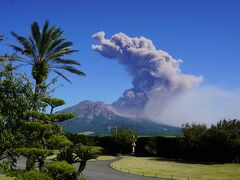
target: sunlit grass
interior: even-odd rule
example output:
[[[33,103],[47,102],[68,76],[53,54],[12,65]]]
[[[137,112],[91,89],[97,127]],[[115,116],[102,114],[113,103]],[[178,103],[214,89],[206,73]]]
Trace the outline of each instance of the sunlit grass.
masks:
[[[107,156],[109,155],[102,155],[96,158],[98,159],[95,160],[101,160],[99,161],[104,160],[114,160],[116,158],[113,156],[109,156],[111,155]]]
[[[216,164],[210,165],[200,164],[182,163],[171,161],[162,160],[158,160],[153,158],[145,157],[125,157],[118,161],[111,164],[112,167],[122,171],[140,175],[151,176],[155,177],[156,176],[164,178],[168,178],[171,179],[171,175],[175,179],[180,179],[178,180],[187,179],[201,179],[222,180],[220,179],[229,180],[236,180],[240,179],[240,164]]]
[[[13,177],[8,177],[4,175],[0,175],[0,180],[13,180],[15,178]]]

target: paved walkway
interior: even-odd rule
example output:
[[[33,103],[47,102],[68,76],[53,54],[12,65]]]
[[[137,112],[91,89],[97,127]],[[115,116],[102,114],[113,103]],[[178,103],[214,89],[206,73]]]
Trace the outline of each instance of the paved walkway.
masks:
[[[147,177],[134,175],[118,171],[110,167],[110,164],[120,159],[121,158],[118,158],[114,160],[110,160],[92,161],[88,161],[87,164],[86,168],[84,169],[83,174],[87,176],[90,180],[158,180],[155,178]],[[17,167],[19,169],[25,169],[25,166],[26,160],[24,157],[20,157],[18,160]],[[76,167],[78,167],[78,164],[75,164]]]
[[[91,180],[154,180],[154,179],[156,180],[156,178],[147,177],[134,175],[126,173],[121,172],[111,168],[110,165],[113,162],[117,160],[119,160],[119,158],[115,160],[91,161],[87,162],[87,166],[83,173],[85,175]]]

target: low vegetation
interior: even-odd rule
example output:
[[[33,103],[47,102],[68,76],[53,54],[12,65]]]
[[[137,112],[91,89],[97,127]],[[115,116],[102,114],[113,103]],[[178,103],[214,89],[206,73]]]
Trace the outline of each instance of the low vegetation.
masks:
[[[174,161],[164,160],[156,158],[146,157],[125,157],[118,161],[111,164],[112,167],[118,170],[125,172],[134,174],[147,176],[167,178],[171,179],[171,178],[180,180],[193,179],[213,179],[217,180],[226,179],[240,179],[240,164],[236,164],[232,163],[228,164],[204,164],[180,162]]]
[[[156,176],[167,178],[185,179],[189,177],[193,179],[240,179],[240,165],[238,164],[240,160],[240,121],[236,120],[223,120],[214,125],[209,128],[203,124],[185,124],[182,128],[182,135],[178,137],[164,137],[160,136],[152,137],[137,137],[137,135],[133,130],[122,128],[113,128],[110,136],[87,136],[85,135],[64,133],[62,128],[58,123],[74,118],[76,114],[66,113],[55,113],[55,108],[60,107],[66,103],[63,100],[51,97],[54,91],[53,86],[60,76],[68,81],[70,81],[62,71],[66,71],[81,76],[86,75],[78,69],[80,62],[64,57],[78,51],[71,49],[72,42],[66,41],[66,37],[62,36],[63,31],[55,26],[49,26],[49,22],[46,21],[41,31],[38,23],[34,22],[31,27],[31,32],[28,37],[21,36],[13,32],[12,33],[20,45],[9,45],[14,50],[13,54],[0,55],[0,161],[0,175],[0,179],[11,179],[15,176],[17,180],[37,179],[68,180],[86,179],[80,175],[86,166],[88,161],[94,159],[106,160],[113,159],[113,156],[102,156],[98,157],[100,153],[107,155],[116,155],[121,154],[126,155],[133,154],[135,143],[136,141],[136,151],[134,155],[139,156],[150,156],[153,158],[135,157],[125,157],[121,160],[112,164],[114,168],[127,172],[141,175]],[[26,162],[25,170],[17,170],[14,168],[19,156],[23,156],[27,159]],[[32,74],[28,75],[19,70],[19,65],[30,64]],[[187,163],[183,162],[162,160],[155,157],[162,157],[170,159],[182,159],[193,162],[197,161],[202,163]],[[58,77],[49,80],[49,72],[54,72]],[[0,34],[0,41],[5,41],[4,36]],[[78,168],[73,167],[73,163],[78,163]],[[234,162],[231,164],[224,164],[224,163]],[[7,178],[5,175],[12,176]],[[47,159],[52,162],[46,162]],[[208,162],[216,162],[211,164]]]

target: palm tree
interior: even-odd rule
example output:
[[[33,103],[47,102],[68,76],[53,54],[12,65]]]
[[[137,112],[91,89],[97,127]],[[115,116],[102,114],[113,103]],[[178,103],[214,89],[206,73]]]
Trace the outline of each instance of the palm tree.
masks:
[[[96,159],[98,156],[98,154],[99,152],[91,150],[90,148],[82,148],[80,147],[79,149],[75,150],[73,156],[74,154],[75,160],[74,158],[74,162],[78,162],[80,163],[79,166],[77,173],[78,177],[84,169],[85,169],[87,161],[92,159]]]
[[[64,150],[57,156],[57,160],[62,161],[62,160],[66,161],[70,164],[77,163],[79,163],[79,167],[77,173],[78,177],[84,169],[85,169],[87,161],[92,159],[96,159],[98,157],[99,151],[93,151],[91,148],[87,147],[77,147],[79,148],[75,148],[71,149],[71,148]]]
[[[63,73],[64,70],[77,75],[82,76],[86,75],[81,71],[74,67],[76,66],[80,66],[80,63],[78,61],[70,59],[65,59],[64,56],[69,55],[78,51],[71,48],[73,44],[72,42],[66,40],[66,38],[62,36],[63,32],[61,29],[54,26],[49,27],[49,21],[46,21],[41,31],[38,24],[39,23],[35,22],[31,25],[31,32],[28,37],[24,37],[19,35],[14,32],[11,32],[12,34],[17,40],[20,46],[10,45],[16,51],[21,53],[21,56],[17,56],[15,60],[23,63],[24,64],[31,65],[32,76],[35,81],[35,90],[34,105],[33,109],[36,110],[38,109],[38,103],[42,85],[47,78],[49,73],[52,72],[56,73],[59,76],[63,78],[69,82],[71,82]]]

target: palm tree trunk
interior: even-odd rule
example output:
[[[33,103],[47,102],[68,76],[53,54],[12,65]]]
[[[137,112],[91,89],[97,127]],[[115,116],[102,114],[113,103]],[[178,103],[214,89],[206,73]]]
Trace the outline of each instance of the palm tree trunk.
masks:
[[[85,168],[86,166],[86,161],[81,161],[79,165],[79,166],[77,173],[78,177]]]

